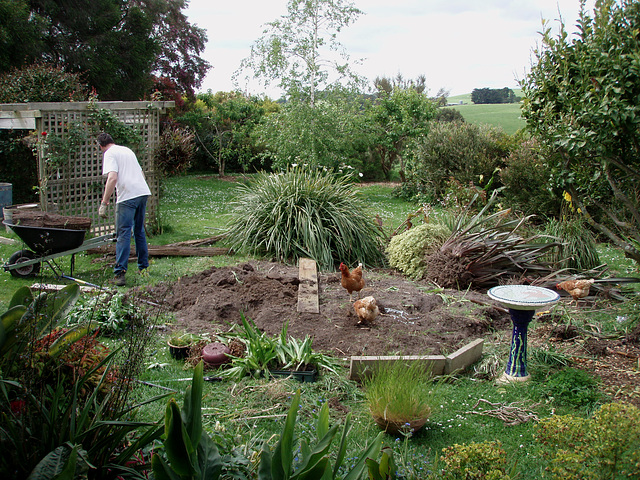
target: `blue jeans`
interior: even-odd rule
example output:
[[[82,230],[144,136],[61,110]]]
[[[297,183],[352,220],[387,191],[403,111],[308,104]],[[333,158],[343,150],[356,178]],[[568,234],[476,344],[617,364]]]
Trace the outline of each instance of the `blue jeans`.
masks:
[[[118,275],[127,271],[128,261],[130,253],[131,235],[133,230],[137,257],[138,269],[141,270],[149,267],[148,258],[148,249],[144,227],[147,199],[147,195],[131,199],[116,204],[116,229],[117,233],[116,252],[116,263],[114,269],[114,274]]]

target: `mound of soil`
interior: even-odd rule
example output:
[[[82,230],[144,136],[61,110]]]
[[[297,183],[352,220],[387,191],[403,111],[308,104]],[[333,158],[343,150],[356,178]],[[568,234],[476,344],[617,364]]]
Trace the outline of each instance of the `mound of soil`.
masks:
[[[494,306],[486,295],[472,291],[466,292],[438,289],[420,282],[412,282],[389,270],[364,270],[366,285],[360,293],[360,297],[373,296],[377,301],[381,313],[371,325],[359,325],[348,292],[340,285],[340,273],[319,273],[319,314],[297,312],[298,290],[298,268],[277,263],[253,262],[235,267],[213,268],[183,279],[174,284],[155,287],[153,297],[164,298],[166,304],[175,315],[175,328],[197,333],[221,333],[241,323],[241,314],[252,320],[259,329],[273,336],[279,334],[286,322],[289,335],[297,338],[312,337],[314,349],[338,356],[410,354],[421,355],[450,353],[492,330],[510,327],[509,317]]]
[[[483,292],[440,289],[425,281],[413,282],[391,270],[376,269],[363,271],[366,284],[359,296],[375,296],[381,313],[370,326],[359,325],[349,295],[340,283],[340,273],[318,273],[319,314],[299,313],[297,309],[299,274],[298,267],[271,262],[252,262],[233,267],[213,268],[175,282],[162,284],[145,289],[151,300],[162,301],[176,317],[172,329],[212,335],[223,333],[241,323],[241,314],[255,323],[256,327],[272,336],[279,335],[286,322],[290,336],[301,339],[311,335],[314,350],[342,357],[361,355],[412,355],[449,354],[477,338],[490,337],[490,341],[506,346],[510,344],[512,324],[508,313]],[[627,401],[640,406],[640,346],[637,341],[637,333],[624,339],[609,339],[569,326],[558,327],[559,319],[554,320],[552,315],[544,315],[528,333],[529,348],[548,348],[549,344],[574,357],[576,367],[585,369],[599,376],[605,389],[614,399]]]

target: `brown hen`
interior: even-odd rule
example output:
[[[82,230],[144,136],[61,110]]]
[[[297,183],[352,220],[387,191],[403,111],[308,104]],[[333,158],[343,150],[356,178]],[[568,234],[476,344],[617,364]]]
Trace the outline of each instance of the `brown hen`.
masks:
[[[580,298],[586,297],[589,293],[591,285],[594,283],[594,279],[578,279],[576,280],[569,280],[558,283],[556,287],[559,291],[560,289],[564,290],[571,295],[577,306]]]
[[[352,301],[352,292],[358,292],[358,298],[360,298],[360,291],[364,286],[365,282],[362,273],[362,265],[361,263],[355,268],[350,272],[347,266],[342,262],[339,267],[341,274],[341,283],[342,287],[346,289],[350,296],[350,301]]]
[[[353,305],[355,312],[359,319],[357,325],[365,324],[370,324],[376,319],[379,314],[379,309],[376,301],[373,296],[368,296],[361,299],[357,300]]]

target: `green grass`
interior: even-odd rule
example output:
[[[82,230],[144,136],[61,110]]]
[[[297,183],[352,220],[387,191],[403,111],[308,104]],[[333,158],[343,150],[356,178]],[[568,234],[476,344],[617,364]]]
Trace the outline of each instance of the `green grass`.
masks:
[[[488,124],[493,126],[502,128],[507,134],[513,134],[525,126],[525,121],[520,116],[520,104],[498,104],[476,105],[471,102],[471,93],[447,98],[449,103],[458,104],[461,100],[463,105],[456,105],[452,107],[460,111],[466,121],[470,123],[479,124]],[[522,90],[514,87],[513,91],[518,96],[522,96]]]
[[[497,387],[492,381],[463,374],[439,383],[430,396],[431,415],[426,426],[411,439],[385,437],[385,444],[393,447],[395,459],[407,478],[423,478],[443,448],[456,444],[500,439],[511,465],[517,462],[520,479],[539,479],[543,468],[533,435],[535,422],[531,421],[513,426],[505,426],[502,420],[482,412],[488,409],[479,399],[501,405],[519,402],[520,407],[533,409],[539,418],[568,413],[587,414],[563,405],[557,405],[540,395],[546,382],[544,375],[537,375],[527,384]],[[245,456],[255,458],[264,440],[272,439],[282,431],[283,421],[293,395],[298,388],[302,393],[296,433],[303,437],[313,434],[314,416],[323,402],[334,397],[343,408],[330,408],[331,423],[344,421],[347,410],[353,414],[353,428],[348,439],[347,466],[354,461],[353,454],[359,450],[379,432],[369,412],[362,389],[348,378],[348,367],[345,362],[338,369],[338,374],[324,374],[317,383],[301,383],[291,380],[270,381],[246,378],[238,382],[205,382],[203,400],[204,427],[222,444],[237,446]],[[212,177],[189,176],[167,179],[160,205],[162,232],[149,240],[156,245],[212,236],[224,231],[232,185]],[[191,366],[170,357],[166,343],[167,334],[159,330],[147,357],[140,384],[133,392],[133,400],[142,400],[167,391],[157,386],[175,389],[174,397],[181,403],[188,382],[175,380],[192,376]],[[132,285],[142,285],[170,280],[214,266],[222,266],[242,262],[246,258],[237,256],[172,258],[153,259],[148,280],[131,275]],[[417,206],[391,197],[393,185],[373,184],[357,187],[368,203],[372,215],[379,214],[386,231],[391,232],[416,210]],[[102,285],[111,275],[111,263],[94,256],[82,254],[77,256],[75,273],[78,278]],[[620,256],[615,248],[601,247],[601,259],[609,263],[616,275],[637,275],[637,267]],[[33,279],[15,279],[7,272],[2,272],[0,278],[0,312],[4,312],[13,293],[22,285],[32,285]],[[486,357],[494,350],[500,372],[507,358],[506,347],[497,340],[487,339],[485,346]],[[148,405],[138,413],[139,419],[161,420],[167,403],[162,401]],[[602,320],[622,331],[614,310],[601,311]],[[20,246],[0,244],[0,261],[4,262]],[[42,277],[34,280],[50,283],[56,282],[48,268],[44,268]],[[570,318],[574,324],[587,326],[591,312],[583,312],[584,319]],[[1,231],[0,236],[15,239],[15,235]],[[160,318],[160,323],[171,323],[171,316]],[[543,371],[541,367],[532,365],[532,369]],[[68,257],[60,261],[68,266]],[[107,340],[113,345],[118,340]]]

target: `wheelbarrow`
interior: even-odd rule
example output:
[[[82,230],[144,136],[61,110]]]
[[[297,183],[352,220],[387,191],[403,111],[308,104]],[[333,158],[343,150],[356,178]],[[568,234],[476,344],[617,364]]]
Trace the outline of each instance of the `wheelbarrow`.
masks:
[[[62,269],[54,262],[58,258],[71,255],[69,275],[73,275],[73,271],[75,264],[75,254],[110,243],[115,242],[115,234],[109,234],[85,240],[86,231],[22,225],[18,225],[6,221],[2,223],[12,229],[29,249],[23,249],[14,253],[3,266],[4,270],[10,272],[12,276],[21,278],[32,277],[38,274],[42,263],[47,263],[57,277],[76,280],[69,276],[64,275]]]

